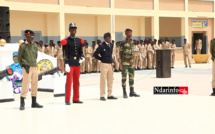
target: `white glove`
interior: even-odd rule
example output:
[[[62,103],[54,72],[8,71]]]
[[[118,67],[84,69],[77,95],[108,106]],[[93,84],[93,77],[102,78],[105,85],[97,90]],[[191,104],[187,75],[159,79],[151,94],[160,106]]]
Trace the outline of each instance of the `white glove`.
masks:
[[[69,73],[70,72],[70,68],[69,64],[66,64],[65,67],[65,71]]]
[[[60,59],[64,59],[62,58],[64,57],[60,58]]]
[[[82,59],[82,62],[86,61],[85,60],[84,56]]]
[[[142,57],[145,58],[145,56]]]
[[[154,50],[152,50],[153,55],[154,54]]]
[[[115,56],[115,61],[117,61],[117,58]]]
[[[97,61],[102,62],[100,60]]]

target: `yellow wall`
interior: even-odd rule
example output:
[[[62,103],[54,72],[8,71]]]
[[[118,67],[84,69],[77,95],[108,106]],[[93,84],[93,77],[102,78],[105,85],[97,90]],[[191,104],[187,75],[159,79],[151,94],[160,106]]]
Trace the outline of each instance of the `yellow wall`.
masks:
[[[110,6],[109,0],[64,0],[65,4],[65,5],[80,6],[95,7],[104,7],[109,8]]]
[[[58,15],[56,14],[50,14],[42,13],[28,12],[10,11],[10,26],[11,36],[21,36],[21,31],[23,31],[27,29],[30,29],[34,31],[40,31],[42,32],[42,36],[55,36],[59,36],[59,32]],[[51,15],[51,23],[49,23],[49,29],[47,29],[47,21],[50,19],[47,19],[47,15]],[[47,31],[49,31],[49,34],[47,35]]]
[[[184,0],[159,0],[159,9],[162,10],[167,10],[180,11],[184,11]]]
[[[152,26],[151,21],[151,17],[146,17],[145,20],[145,37],[149,37],[153,36],[152,33],[152,27],[151,29]]]
[[[115,0],[115,8],[119,8],[134,9],[145,9],[152,10],[153,8],[153,0],[134,0],[136,1],[132,0]]]
[[[46,4],[53,4],[57,5],[58,4],[58,0],[4,0],[6,1],[19,2],[33,3],[37,3]]]
[[[123,32],[124,34],[125,29],[128,28],[132,29],[133,32],[133,36],[140,36],[140,19],[139,17],[127,16],[116,16],[115,21],[115,31],[118,32]]]
[[[72,23],[76,23],[77,27],[78,27],[77,32],[77,36],[104,36],[102,35],[106,32],[110,32],[110,16],[98,16],[98,17],[95,15],[82,15],[66,14],[65,17],[65,33],[67,37],[69,34],[69,24]]]
[[[181,37],[181,18],[172,18],[160,17],[159,32],[160,37]]]
[[[189,11],[206,12],[213,12],[213,2],[198,1],[189,1],[189,7],[188,5]]]

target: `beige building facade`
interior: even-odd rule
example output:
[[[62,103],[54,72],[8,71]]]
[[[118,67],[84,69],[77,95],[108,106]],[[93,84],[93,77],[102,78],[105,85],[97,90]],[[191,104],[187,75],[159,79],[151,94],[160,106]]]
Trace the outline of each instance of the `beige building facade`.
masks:
[[[166,37],[170,39],[175,39],[177,47],[176,54],[176,61],[183,61],[183,54],[181,46],[185,37],[192,46],[191,53],[195,55],[194,46],[194,41],[197,37],[201,37],[203,41],[203,45],[202,54],[209,54],[210,40],[214,38],[215,24],[215,11],[214,9],[215,5],[213,0],[0,0],[0,6],[8,6],[10,9],[10,20],[11,42],[17,42],[19,40],[24,38],[24,29],[31,29],[35,31],[35,41],[43,40],[44,42],[48,42],[53,39],[55,43],[69,35],[68,27],[70,22],[74,22],[77,24],[78,28],[77,36],[83,38],[89,42],[90,46],[94,40],[100,39],[103,40],[103,34],[106,32],[111,32],[113,40],[120,41],[125,38],[124,31],[127,27],[133,29],[133,38],[137,40],[148,38],[159,39]]]

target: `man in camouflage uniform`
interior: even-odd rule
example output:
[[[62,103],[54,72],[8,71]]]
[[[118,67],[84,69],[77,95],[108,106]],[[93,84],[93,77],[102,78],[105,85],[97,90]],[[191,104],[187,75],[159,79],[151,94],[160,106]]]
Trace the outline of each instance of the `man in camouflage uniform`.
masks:
[[[120,54],[122,65],[122,82],[123,92],[123,96],[124,98],[128,98],[126,91],[126,84],[127,74],[129,71],[129,79],[130,93],[130,97],[140,97],[140,95],[137,95],[134,91],[134,86],[133,88],[134,80],[134,70],[133,53],[132,53],[134,46],[134,41],[131,39],[132,35],[132,30],[130,29],[125,29],[126,39],[121,42],[120,45]]]

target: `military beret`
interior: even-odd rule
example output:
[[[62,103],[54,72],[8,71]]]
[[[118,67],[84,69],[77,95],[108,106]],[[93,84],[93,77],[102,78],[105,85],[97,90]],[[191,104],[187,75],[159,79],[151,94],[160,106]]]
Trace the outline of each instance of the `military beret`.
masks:
[[[172,41],[175,41],[173,38]]]
[[[111,34],[109,32],[104,34],[104,38],[109,37],[111,37]]]
[[[76,24],[74,23],[70,23],[69,26],[69,28],[73,28],[71,27],[76,28],[77,28]]]
[[[128,27],[125,31],[125,32],[130,31],[132,32],[133,31],[129,28]]]
[[[34,32],[31,30],[25,30],[25,35],[34,35]]]

